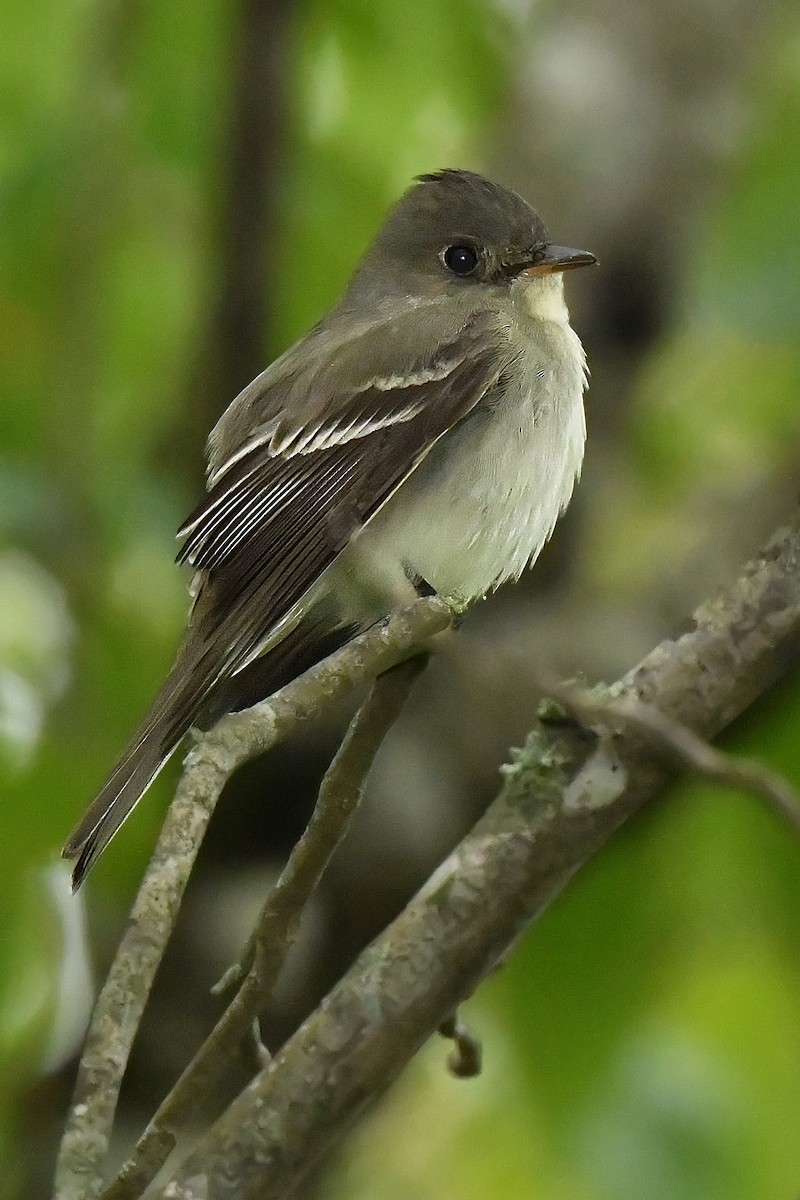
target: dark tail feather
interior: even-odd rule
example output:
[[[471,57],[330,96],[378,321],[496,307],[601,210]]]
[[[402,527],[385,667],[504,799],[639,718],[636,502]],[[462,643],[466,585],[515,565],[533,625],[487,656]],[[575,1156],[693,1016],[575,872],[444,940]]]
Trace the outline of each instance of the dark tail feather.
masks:
[[[88,871],[167,762],[193,723],[207,729],[225,713],[252,705],[278,689],[353,635],[354,628],[343,629],[323,608],[307,616],[272,649],[240,673],[220,680],[216,656],[206,649],[198,654],[192,644],[184,645],[158,697],[112,773],[63,848],[64,858],[77,858],[72,877],[73,889],[78,889]]]
[[[93,864],[167,762],[194,721],[197,712],[214,680],[213,674],[201,663],[187,664],[185,655],[180,655],[150,710],[105,784],[64,846],[62,853],[65,858],[77,858],[72,877],[73,890],[78,888]]]
[[[267,698],[333,652],[354,636],[362,626],[337,623],[328,620],[325,610],[307,616],[265,655],[256,659],[240,672],[223,680],[213,691],[195,722],[200,729],[208,729],[225,714],[245,709]]]

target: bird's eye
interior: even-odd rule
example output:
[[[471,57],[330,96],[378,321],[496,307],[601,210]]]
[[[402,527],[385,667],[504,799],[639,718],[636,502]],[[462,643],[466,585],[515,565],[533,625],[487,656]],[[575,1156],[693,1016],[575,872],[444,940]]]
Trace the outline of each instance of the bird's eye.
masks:
[[[442,253],[442,260],[447,268],[456,275],[465,276],[473,272],[477,267],[479,260],[478,252],[473,247],[465,245],[453,245],[446,248]]]

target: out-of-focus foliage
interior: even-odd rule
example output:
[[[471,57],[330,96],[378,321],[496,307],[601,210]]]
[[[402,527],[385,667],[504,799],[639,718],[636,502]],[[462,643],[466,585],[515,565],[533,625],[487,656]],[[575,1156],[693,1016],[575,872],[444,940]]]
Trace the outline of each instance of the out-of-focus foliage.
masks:
[[[593,513],[597,521],[592,568],[599,586],[637,588],[656,579],[665,588],[678,565],[707,554],[705,531],[713,521],[722,539],[743,520],[741,499],[751,493],[756,513],[770,508],[762,498],[782,475],[793,479],[800,459],[800,242],[795,235],[795,211],[800,190],[800,123],[796,118],[800,101],[800,25],[792,18],[776,23],[747,89],[748,120],[721,195],[692,230],[676,325],[650,354],[634,389],[629,419],[629,470],[620,472]],[[648,552],[649,569],[629,553],[627,538],[608,539],[608,523],[627,525]]]
[[[499,7],[461,0],[376,4],[360,0],[334,6],[320,0],[307,4],[298,38],[297,74],[293,86],[287,170],[282,182],[283,236],[280,262],[281,294],[275,332],[276,350],[298,336],[334,299],[385,211],[416,175],[452,164],[477,169],[483,158],[489,118],[498,112],[511,27]]]
[[[224,5],[175,7],[4,3],[0,44],[0,348],[2,379],[0,482],[0,766],[0,879],[0,1072],[4,1119],[17,1088],[40,1072],[60,1000],[76,1002],[61,973],[57,907],[42,872],[130,729],[171,652],[186,606],[182,582],[169,563],[170,534],[188,501],[183,481],[161,473],[155,456],[173,421],[203,299],[209,247],[208,209],[227,62],[225,46],[230,13]],[[148,837],[144,817],[120,860],[131,864]],[[60,1056],[71,1050],[87,1000],[85,988]],[[0,1150],[11,1171],[21,1156]],[[0,1145],[12,1136],[6,1119],[0,1127]]]
[[[69,1050],[87,1003],[80,901],[67,901],[43,871],[130,732],[168,664],[186,612],[185,581],[169,562],[172,533],[192,504],[200,471],[172,443],[193,414],[192,380],[219,264],[216,232],[239,7],[231,4],[16,3],[6,0],[0,17],[0,723],[0,1157],[24,1195],[18,1097]],[[486,1072],[469,1085],[444,1075],[445,1045],[433,1043],[354,1138],[322,1189],[329,1199],[625,1200],[629,1197],[781,1200],[800,1189],[800,847],[753,801],[687,783],[646,814],[576,881],[466,1009],[486,1048]],[[613,469],[591,484],[573,549],[574,602],[580,610],[580,643],[601,660],[608,647],[600,612],[657,629],[660,613],[682,614],[738,561],[743,527],[763,532],[795,490],[800,444],[800,244],[795,231],[800,181],[800,21],[789,6],[772,10],[752,65],[732,84],[744,119],[712,194],[691,219],[673,318],[637,367],[623,416],[612,427]],[[450,164],[485,168],[523,186],[503,147],[525,142],[526,130],[497,134],[516,119],[533,69],[519,50],[547,29],[551,88],[581,35],[581,16],[497,2],[310,0],[292,13],[288,116],[274,219],[279,224],[265,359],[303,331],[333,300],[384,210],[415,174]],[[800,784],[800,694],[791,682],[728,737],[732,747],[766,759]],[[130,893],[154,837],[169,785],[162,784],[127,826],[90,886],[112,913]],[[623,3],[609,6],[608,39],[617,32]],[[602,434],[603,414],[590,410],[590,433]],[[484,696],[453,701],[480,714]],[[559,145],[558,129],[548,129],[547,154]],[[603,271],[591,281],[602,308]],[[595,370],[597,393],[615,385]]]

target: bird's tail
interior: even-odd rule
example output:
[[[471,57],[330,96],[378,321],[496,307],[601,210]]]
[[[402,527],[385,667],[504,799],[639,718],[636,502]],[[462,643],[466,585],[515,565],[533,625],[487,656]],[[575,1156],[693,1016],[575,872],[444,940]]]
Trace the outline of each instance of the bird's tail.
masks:
[[[78,889],[86,874],[179,745],[193,723],[207,729],[226,713],[253,704],[269,695],[345,641],[357,628],[344,626],[322,606],[306,616],[273,647],[242,672],[228,677],[220,668],[216,637],[200,640],[196,633],[185,640],[168,678],[115,768],[61,851],[66,859],[77,858],[72,877],[73,889]]]
[[[204,655],[189,655],[183,650],[178,657],[165,683],[140,726],[104,785],[65,844],[62,853],[66,859],[77,858],[72,877],[73,889],[77,889],[93,864],[169,759],[190,727],[216,679],[215,664],[204,662]]]

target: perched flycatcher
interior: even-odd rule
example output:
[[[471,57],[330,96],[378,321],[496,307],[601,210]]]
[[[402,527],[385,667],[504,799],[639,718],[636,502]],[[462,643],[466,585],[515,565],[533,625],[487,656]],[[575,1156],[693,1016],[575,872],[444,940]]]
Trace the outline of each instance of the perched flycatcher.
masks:
[[[393,208],[335,308],[236,397],[209,436],[207,494],[178,533],[184,540],[178,559],[194,567],[193,603],[187,629],[166,682],[111,775],[65,846],[65,857],[76,858],[74,886],[81,880],[193,724],[209,725],[225,712],[269,694],[341,641],[420,593],[431,592],[463,606],[519,575],[537,556],[572,494],[584,451],[585,356],[564,304],[562,272],[596,262],[593,254],[552,243],[537,213],[515,192],[464,170],[446,170],[422,177]]]

